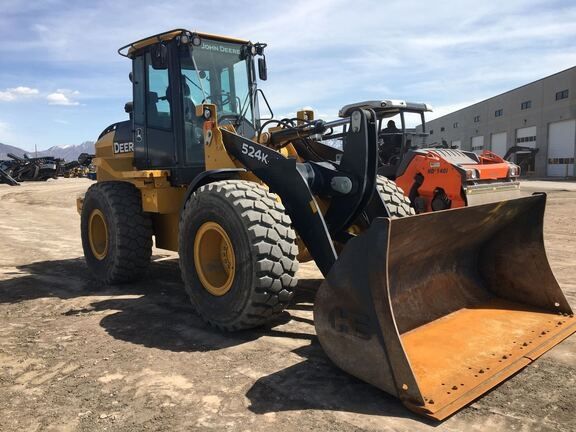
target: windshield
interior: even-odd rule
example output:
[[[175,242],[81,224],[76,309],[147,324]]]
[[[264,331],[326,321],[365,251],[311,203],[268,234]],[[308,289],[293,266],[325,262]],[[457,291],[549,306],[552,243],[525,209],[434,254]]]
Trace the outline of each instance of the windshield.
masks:
[[[181,64],[181,72],[186,83],[189,88],[189,96],[195,106],[204,102],[216,104],[219,117],[229,115],[244,116],[250,123],[254,124],[252,104],[250,93],[248,61],[241,58],[241,44],[207,40],[203,40],[200,46],[193,47],[191,51],[188,47],[183,47],[180,54]]]

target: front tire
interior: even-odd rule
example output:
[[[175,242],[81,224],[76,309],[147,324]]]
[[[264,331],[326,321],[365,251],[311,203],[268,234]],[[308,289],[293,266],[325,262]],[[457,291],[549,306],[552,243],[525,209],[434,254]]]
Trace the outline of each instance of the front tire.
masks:
[[[139,190],[131,184],[126,182],[105,182],[92,185],[85,194],[81,217],[81,232],[83,249],[88,268],[96,279],[107,284],[114,284],[131,282],[139,279],[144,276],[149,265],[152,251],[152,240],[153,230],[150,216],[142,211],[141,195]]]
[[[213,182],[198,189],[187,202],[180,221],[179,240],[180,267],[186,290],[196,311],[206,322],[223,330],[232,331],[260,326],[276,318],[291,301],[297,281],[295,274],[298,268],[296,238],[290,219],[276,196],[257,183],[238,180]]]
[[[392,218],[397,218],[404,217],[416,214],[415,209],[411,206],[410,199],[405,195],[403,190],[393,181],[385,177],[386,176],[377,175],[377,181],[376,188],[387,208]]]

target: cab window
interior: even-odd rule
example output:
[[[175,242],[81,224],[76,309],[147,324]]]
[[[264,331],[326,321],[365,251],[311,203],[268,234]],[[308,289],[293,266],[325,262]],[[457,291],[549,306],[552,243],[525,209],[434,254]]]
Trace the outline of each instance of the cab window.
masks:
[[[155,69],[151,63],[150,52],[146,56],[147,73],[148,77],[147,84],[147,121],[148,127],[163,129],[171,129],[172,125],[171,108],[169,100],[169,80],[168,69]]]

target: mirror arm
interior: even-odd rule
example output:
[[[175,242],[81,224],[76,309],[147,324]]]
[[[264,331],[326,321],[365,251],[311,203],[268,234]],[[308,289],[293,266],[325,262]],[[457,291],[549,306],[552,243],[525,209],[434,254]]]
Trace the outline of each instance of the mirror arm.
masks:
[[[257,87],[255,94],[255,98],[257,101],[258,97],[258,93],[260,93],[270,113],[270,119],[274,118],[274,114],[272,109],[262,89],[258,88]],[[260,118],[257,120],[261,120]]]

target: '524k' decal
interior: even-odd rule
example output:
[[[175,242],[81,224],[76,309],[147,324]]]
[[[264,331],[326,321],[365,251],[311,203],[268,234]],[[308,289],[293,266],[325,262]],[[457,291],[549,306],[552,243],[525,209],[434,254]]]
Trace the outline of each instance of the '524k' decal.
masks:
[[[266,158],[269,156],[260,150],[255,150],[257,149],[253,146],[246,143],[242,143],[241,152],[249,157],[256,159],[265,164],[268,164],[268,159]]]

